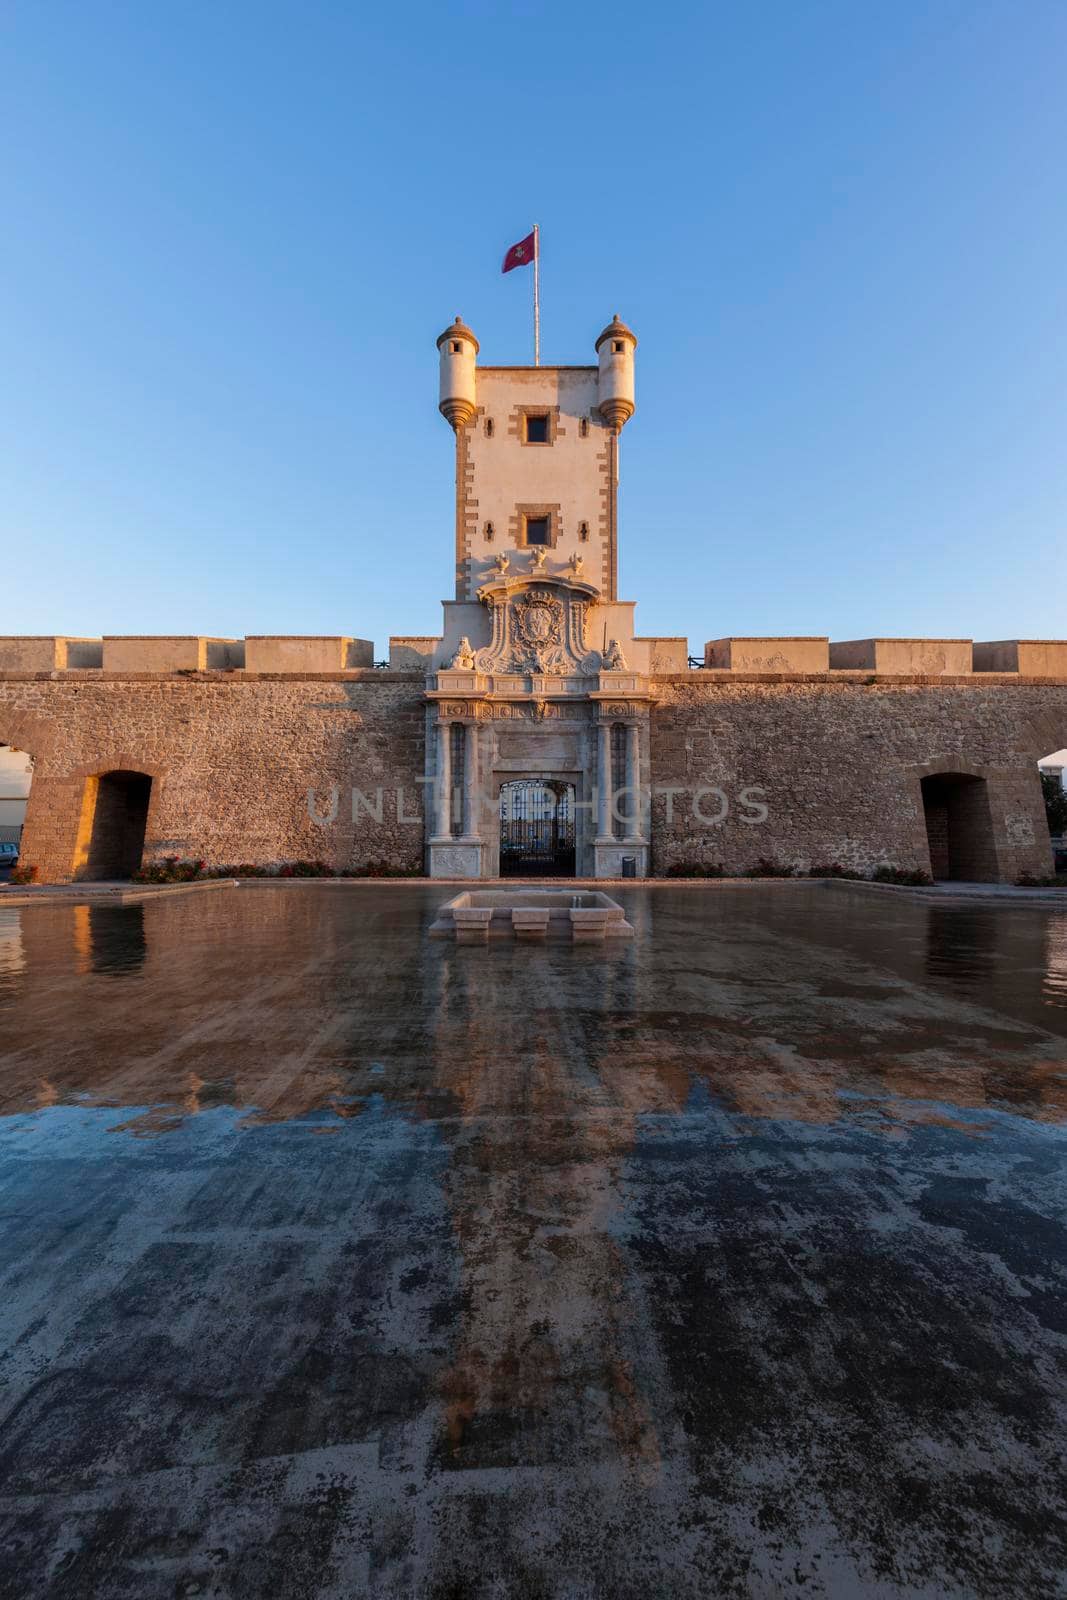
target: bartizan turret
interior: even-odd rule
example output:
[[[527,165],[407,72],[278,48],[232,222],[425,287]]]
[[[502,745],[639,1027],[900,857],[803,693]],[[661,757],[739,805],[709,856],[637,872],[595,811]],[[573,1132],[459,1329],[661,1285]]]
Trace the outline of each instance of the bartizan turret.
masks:
[[[596,342],[599,365],[598,398],[598,409],[605,422],[616,432],[620,431],[635,411],[634,354],[637,344],[636,336],[619,318],[617,312],[612,321],[602,332]]]
[[[474,334],[457,315],[453,324],[442,333],[437,340],[440,357],[440,376],[439,409],[454,429],[465,427],[474,417],[477,409],[476,390],[476,359],[480,346]]]

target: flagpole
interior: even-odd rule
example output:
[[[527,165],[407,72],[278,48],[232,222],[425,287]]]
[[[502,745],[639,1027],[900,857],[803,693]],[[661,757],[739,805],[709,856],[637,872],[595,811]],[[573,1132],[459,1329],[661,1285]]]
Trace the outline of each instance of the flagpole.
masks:
[[[539,228],[536,223],[533,230],[534,236],[534,276],[533,280],[534,312],[534,366],[540,366],[540,261]]]

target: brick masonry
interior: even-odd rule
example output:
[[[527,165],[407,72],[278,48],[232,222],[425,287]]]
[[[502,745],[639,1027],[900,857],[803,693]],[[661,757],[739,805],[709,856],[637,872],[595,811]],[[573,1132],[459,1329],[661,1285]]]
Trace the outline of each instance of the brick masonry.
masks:
[[[144,848],[147,859],[174,852],[218,864],[321,858],[340,868],[380,859],[398,867],[421,867],[425,718],[423,673],[368,671],[340,675],[0,673],[0,741],[30,752],[35,764],[21,857],[49,882],[68,879],[76,859],[87,777],[116,769],[146,773],[154,779]],[[865,870],[882,863],[929,867],[921,779],[941,771],[985,778],[991,828],[982,871],[1003,881],[1052,868],[1035,761],[1067,741],[1067,682],[978,674],[949,678],[715,674],[694,671],[656,676],[650,726],[653,873],[662,874],[676,861],[720,862],[740,871],[765,855],[805,867],[830,860]],[[700,787],[722,789],[730,807],[721,822],[693,820],[690,798]],[[758,787],[769,814],[763,823],[744,822],[741,790]],[[380,819],[361,803],[352,817],[352,788],[381,803]],[[323,826],[309,816],[309,790],[319,814],[328,817],[337,791],[337,815]],[[716,817],[723,803],[712,795],[701,802],[705,816]],[[668,802],[663,786],[684,790]]]

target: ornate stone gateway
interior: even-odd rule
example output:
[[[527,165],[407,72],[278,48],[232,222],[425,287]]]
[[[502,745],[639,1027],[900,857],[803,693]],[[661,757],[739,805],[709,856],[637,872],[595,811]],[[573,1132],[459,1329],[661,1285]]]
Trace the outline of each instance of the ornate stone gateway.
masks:
[[[643,786],[648,760],[648,713],[652,697],[647,667],[648,642],[634,639],[628,607],[606,604],[596,587],[578,576],[580,556],[558,570],[539,549],[525,574],[509,577],[510,557],[499,560],[496,575],[479,588],[477,601],[454,604],[427,688],[428,869],[434,877],[555,876],[619,876],[629,856],[641,876],[648,864],[647,814]]]
[[[500,792],[500,876],[574,876],[576,856],[575,811],[575,786],[565,782],[531,778],[513,780],[502,784]]]

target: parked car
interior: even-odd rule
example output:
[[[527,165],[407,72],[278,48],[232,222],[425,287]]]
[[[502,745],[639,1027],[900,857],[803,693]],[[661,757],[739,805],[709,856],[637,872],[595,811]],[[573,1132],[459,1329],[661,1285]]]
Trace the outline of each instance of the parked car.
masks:
[[[19,846],[9,842],[0,842],[0,872],[6,877],[8,871],[17,866],[19,858]]]

